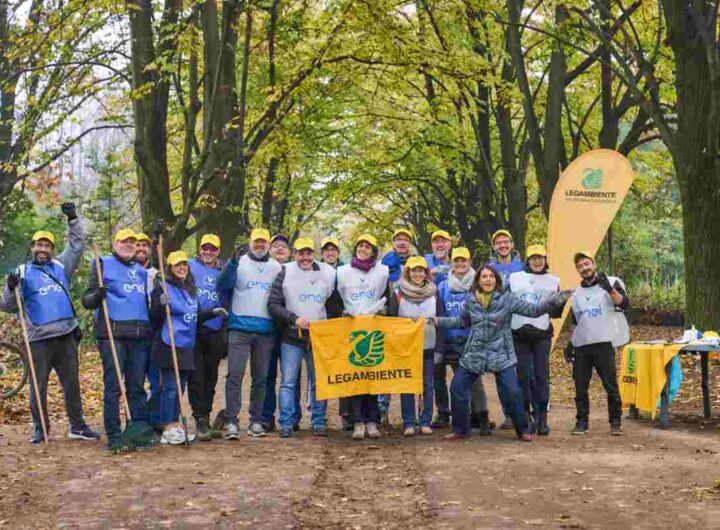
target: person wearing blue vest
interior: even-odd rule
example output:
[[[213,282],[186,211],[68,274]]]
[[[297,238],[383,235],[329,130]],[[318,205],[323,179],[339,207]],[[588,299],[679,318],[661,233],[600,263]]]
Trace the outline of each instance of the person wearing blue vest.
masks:
[[[114,238],[112,254],[101,258],[100,263],[104,286],[100,287],[98,282],[95,262],[92,263],[89,285],[82,299],[82,304],[86,309],[95,310],[95,337],[98,343],[103,366],[104,398],[104,425],[110,450],[115,450],[119,447],[121,434],[120,407],[120,389],[102,309],[102,300],[106,301],[120,369],[124,377],[129,407],[134,422],[146,422],[148,418],[146,396],[144,385],[152,337],[152,327],[150,321],[147,287],[147,274],[144,268],[134,260],[136,249],[136,235],[132,229],[122,229],[117,232]]]
[[[190,373],[194,370],[194,350],[199,323],[217,317],[225,316],[228,312],[222,307],[202,309],[200,305],[196,283],[189,266],[187,253],[177,250],[168,255],[167,293],[164,292],[159,278],[152,293],[150,310],[151,318],[158,326],[152,348],[153,364],[158,368],[160,377],[160,391],[155,394],[151,400],[151,415],[155,420],[156,427],[162,426],[163,431],[161,442],[174,445],[183,444],[186,434],[178,420],[180,409],[178,399],[179,390],[175,378],[170,336],[170,328],[167,318],[166,306],[170,306],[170,317],[172,321],[173,334],[181,385],[184,391]]]
[[[511,274],[523,271],[525,266],[519,253],[514,248],[514,242],[512,234],[508,230],[502,229],[498,229],[491,237],[491,244],[493,249],[486,265],[490,265],[500,274],[504,289],[509,290],[509,279]],[[505,430],[513,429],[513,424],[509,412],[504,409],[505,417],[503,422],[500,426],[500,429]]]
[[[228,262],[218,278],[218,289],[223,290],[232,290],[229,322],[228,348],[225,415],[226,425],[225,440],[235,440],[239,438],[238,416],[240,412],[242,380],[249,360],[251,365],[251,383],[249,412],[250,422],[247,434],[254,437],[267,435],[260,420],[265,399],[268,369],[275,341],[275,326],[267,308],[267,301],[273,283],[282,266],[269,256],[270,231],[258,227],[251,231],[249,248],[242,246]]]
[[[281,382],[280,393],[279,436],[285,438],[292,436],[297,413],[295,409],[299,369],[304,359],[306,365],[311,409],[312,434],[318,436],[327,436],[328,431],[326,421],[327,401],[315,400],[315,373],[312,353],[309,342],[309,326],[312,321],[326,320],[329,316],[341,314],[341,309],[338,296],[332,297],[335,291],[336,271],[329,265],[315,261],[315,249],[313,241],[308,238],[298,238],[293,245],[295,258],[294,262],[285,265],[274,281],[268,301],[268,310],[280,328],[281,338]],[[329,307],[334,301],[335,307]]]
[[[547,420],[547,408],[549,400],[549,358],[553,334],[553,328],[548,314],[533,319],[514,314],[511,324],[515,349],[518,361],[518,375],[523,392],[525,409],[532,432],[544,436],[550,433]],[[547,253],[544,245],[529,245],[527,249],[527,259],[525,271],[510,274],[510,291],[518,295],[524,300],[531,303],[538,303],[544,297],[559,291],[560,279],[548,273]]]
[[[213,437],[210,428],[210,419],[218,376],[218,370],[221,359],[227,355],[227,331],[224,317],[220,316],[204,322],[198,327],[195,348],[195,368],[190,377],[188,384],[189,398],[196,424],[196,433],[198,441],[210,441]],[[217,281],[223,266],[219,256],[221,245],[219,237],[214,234],[205,234],[201,239],[198,257],[190,260],[189,265],[198,290],[198,300],[202,311],[226,306],[229,297],[228,292],[218,290]]]
[[[446,381],[447,366],[451,367],[454,374],[457,370],[460,356],[469,335],[469,329],[451,329],[445,331],[445,344],[444,353],[440,356],[436,356],[434,368],[434,386],[437,415],[431,426],[435,428],[444,428],[450,425],[450,403]],[[471,253],[466,247],[457,247],[452,250],[452,258],[453,268],[447,279],[441,283],[438,289],[444,312],[446,316],[461,317],[465,303],[473,297],[472,288],[475,272],[471,266]],[[479,429],[479,434],[489,436],[492,432],[493,425],[489,420],[487,400],[482,378],[478,377],[472,388],[471,401],[471,427]]]
[[[79,377],[78,345],[80,337],[79,325],[69,292],[71,278],[78,266],[85,248],[85,241],[83,227],[77,215],[74,203],[66,202],[60,207],[68,220],[68,244],[62,253],[54,258],[55,240],[53,233],[38,230],[33,236],[30,250],[32,259],[18,267],[7,279],[7,284],[0,301],[0,311],[15,314],[18,310],[15,290],[20,287],[25,308],[27,330],[34,362],[42,408],[44,412],[46,426],[50,427],[46,400],[48,380],[52,369],[56,372],[61,384],[70,425],[69,439],[98,440],[100,436],[87,426],[83,416]],[[35,391],[31,386],[30,405],[34,426],[30,442],[40,444],[43,440],[41,422],[35,398]]]
[[[450,234],[444,230],[435,230],[431,236],[431,241],[432,253],[426,254],[424,257],[430,268],[430,271],[433,276],[434,282],[437,285],[446,280],[449,273],[452,267],[450,259],[451,254],[452,240]]]
[[[400,228],[395,230],[392,236],[392,241],[393,249],[385,254],[382,258],[381,263],[389,268],[389,278],[392,285],[400,281],[402,274],[403,267],[408,259],[413,256],[412,244],[413,240],[413,236],[411,231],[405,228]]]

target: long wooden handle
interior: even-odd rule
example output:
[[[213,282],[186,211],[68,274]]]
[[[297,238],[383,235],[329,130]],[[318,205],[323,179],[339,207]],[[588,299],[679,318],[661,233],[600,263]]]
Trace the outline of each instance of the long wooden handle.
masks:
[[[102,304],[102,310],[108,338],[110,344],[111,352],[118,382],[121,394],[123,405],[127,419],[132,419],[127,397],[126,389],[122,372],[119,362],[113,334],[106,300],[103,297]],[[93,241],[93,253],[96,266],[97,279],[100,287],[104,287],[104,283],[99,253],[97,246]]]
[[[18,314],[21,325],[22,333],[32,379],[37,406],[40,418],[43,435],[43,440],[45,444],[49,443],[47,428],[45,420],[45,416],[40,396],[35,367],[27,331],[23,302],[20,291],[21,287],[19,284],[15,289],[15,293],[18,310]]]
[[[171,309],[169,304],[165,306],[166,312],[166,319],[168,324],[168,328],[172,358],[178,394],[179,404],[182,418],[186,416],[183,391],[181,385],[178,361],[173,329]],[[163,238],[160,234],[157,248],[159,264],[159,270],[161,277],[161,283],[164,294],[168,295],[167,283],[164,264],[163,247]]]

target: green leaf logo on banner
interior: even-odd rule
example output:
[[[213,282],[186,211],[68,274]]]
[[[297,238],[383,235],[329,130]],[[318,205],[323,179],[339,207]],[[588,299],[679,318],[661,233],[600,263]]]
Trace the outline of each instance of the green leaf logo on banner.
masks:
[[[634,348],[630,348],[628,352],[627,371],[628,375],[634,375],[636,371],[636,353]]]
[[[602,188],[603,178],[603,169],[595,169],[589,168],[584,170],[583,175],[584,175],[581,181],[581,185],[585,188],[589,190],[596,190]]]
[[[384,347],[384,333],[381,331],[373,331],[369,332],[362,330],[358,330],[350,333],[350,340],[353,350],[349,356],[349,362],[353,365],[359,367],[369,367],[376,366],[383,362],[385,350]]]

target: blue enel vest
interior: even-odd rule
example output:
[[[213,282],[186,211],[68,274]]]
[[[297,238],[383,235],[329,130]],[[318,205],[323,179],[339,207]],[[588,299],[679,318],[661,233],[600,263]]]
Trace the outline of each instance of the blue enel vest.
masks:
[[[523,271],[525,267],[524,263],[518,257],[513,257],[510,262],[504,263],[496,261],[491,261],[486,264],[494,268],[499,273],[503,280],[503,290],[509,290],[509,278],[511,274]]]
[[[110,319],[116,322],[128,322],[132,321],[149,322],[149,315],[147,295],[147,273],[142,266],[134,262],[127,265],[118,260],[114,255],[102,258],[103,281],[107,289],[107,306]],[[95,315],[100,316],[99,308]]]
[[[189,265],[196,282],[199,306],[201,310],[213,309],[222,306],[222,294],[217,288],[217,280],[221,272],[220,270],[206,266],[196,259],[191,259]],[[223,316],[218,316],[204,322],[202,326],[211,330],[217,331],[221,329],[223,324]]]
[[[194,348],[195,342],[198,319],[198,300],[196,296],[192,296],[189,292],[171,283],[167,283],[167,289],[170,300],[171,315],[174,334],[175,346],[181,348]],[[170,346],[170,336],[168,326],[167,317],[163,323],[161,335],[163,343]]]
[[[471,291],[459,292],[451,292],[449,285],[449,281],[445,281],[439,285],[439,292],[446,316],[451,317],[461,317],[465,303],[473,296]],[[469,328],[446,329],[446,337],[465,338],[469,337]]]
[[[56,321],[74,318],[75,314],[68,295],[69,283],[64,267],[58,260],[54,260],[41,266],[33,263],[26,263],[21,274],[23,278],[22,289],[27,315],[34,326],[40,326]],[[45,270],[60,282],[63,287],[42,271]]]
[[[451,262],[447,261],[442,261],[436,258],[436,256],[432,253],[428,253],[424,257],[430,269],[439,269],[434,274],[434,282],[438,287],[443,281],[447,280],[449,272],[452,268]]]

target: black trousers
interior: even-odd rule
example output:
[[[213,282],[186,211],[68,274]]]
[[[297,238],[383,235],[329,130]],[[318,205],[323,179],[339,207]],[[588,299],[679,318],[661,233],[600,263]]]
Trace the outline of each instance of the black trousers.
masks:
[[[356,423],[379,423],[379,413],[378,396],[365,394],[366,395],[358,395],[350,397],[350,410],[352,421]]]
[[[575,397],[577,413],[576,418],[580,420],[588,420],[590,405],[588,390],[594,367],[600,377],[607,395],[609,419],[611,423],[621,421],[621,400],[618,387],[615,363],[615,349],[609,341],[601,343],[591,344],[575,348],[575,360],[573,366],[573,377],[575,381],[576,397]]]
[[[522,335],[514,335],[513,339],[518,363],[517,367],[520,384],[523,392],[525,412],[531,411],[535,414],[546,411],[549,399],[549,358],[552,339],[551,335],[540,335],[536,336]]]
[[[216,332],[198,333],[194,350],[195,370],[191,373],[188,385],[189,399],[195,420],[204,419],[209,419],[212,409],[218,377],[218,370],[221,359],[226,355],[227,349],[226,330],[221,330]]]
[[[70,424],[73,429],[85,426],[83,415],[79,377],[78,345],[74,332],[62,336],[44,340],[35,341],[30,343],[35,368],[41,402],[44,413],[46,426],[50,427],[47,404],[47,392],[48,382],[51,371],[55,370],[62,388],[66,410]],[[30,379],[30,405],[33,421],[36,427],[40,429],[41,423],[37,405],[33,383]]]

